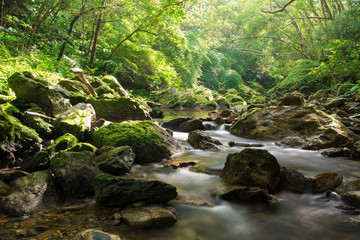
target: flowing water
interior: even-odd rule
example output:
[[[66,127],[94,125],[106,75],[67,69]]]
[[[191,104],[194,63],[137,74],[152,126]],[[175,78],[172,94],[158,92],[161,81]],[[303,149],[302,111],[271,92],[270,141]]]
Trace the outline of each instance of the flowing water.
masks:
[[[298,194],[287,192],[281,192],[274,195],[279,200],[268,204],[251,204],[235,203],[219,200],[212,196],[210,192],[225,185],[218,175],[203,172],[217,172],[223,169],[227,154],[242,151],[243,147],[228,148],[218,152],[195,150],[188,146],[188,150],[174,157],[174,160],[186,160],[199,162],[194,168],[184,168],[176,169],[163,167],[159,164],[151,164],[144,166],[134,166],[133,172],[147,178],[160,180],[176,186],[183,202],[179,201],[173,204],[177,212],[177,223],[171,227],[156,229],[133,229],[124,225],[114,226],[106,216],[111,215],[111,210],[105,210],[90,201],[87,208],[73,213],[60,213],[45,212],[30,217],[28,221],[38,224],[36,217],[40,219],[49,218],[44,224],[60,230],[71,224],[74,233],[77,229],[92,227],[99,228],[112,233],[119,234],[122,239],[135,240],[228,240],[248,239],[253,240],[280,239],[319,239],[360,239],[360,224],[350,221],[350,217],[359,218],[359,216],[348,216],[334,206],[343,205],[340,200],[328,200],[321,194]],[[334,171],[340,173],[344,176],[344,181],[360,178],[360,162],[353,161],[342,158],[325,158],[318,152],[277,146],[274,142],[267,142],[236,137],[220,127],[218,130],[206,131],[207,134],[226,144],[230,141],[245,143],[259,143],[265,145],[260,149],[266,149],[276,157],[281,166],[299,170],[306,176],[310,177],[325,171]],[[186,145],[187,133],[174,132],[174,137]],[[19,228],[25,224],[18,223]]]

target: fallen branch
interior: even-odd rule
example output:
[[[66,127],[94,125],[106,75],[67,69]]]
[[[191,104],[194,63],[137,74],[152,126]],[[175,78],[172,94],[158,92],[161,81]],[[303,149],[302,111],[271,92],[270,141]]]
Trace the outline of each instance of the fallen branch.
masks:
[[[98,97],[98,96],[94,89],[88,80],[85,78],[84,74],[84,70],[79,68],[71,68],[70,71],[76,74],[78,77],[86,86],[90,91],[93,97]]]
[[[50,121],[54,121],[55,119],[55,118],[48,116],[38,113],[34,112],[25,111],[24,114],[28,116],[30,116],[39,117]]]

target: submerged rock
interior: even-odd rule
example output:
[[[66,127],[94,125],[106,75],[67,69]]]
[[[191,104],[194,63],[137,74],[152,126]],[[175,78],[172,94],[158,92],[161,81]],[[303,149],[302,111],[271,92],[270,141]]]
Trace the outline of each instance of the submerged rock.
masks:
[[[83,152],[62,152],[55,155],[51,160],[50,164],[50,168],[54,175],[61,188],[65,193],[73,195],[80,198],[86,196],[90,196],[94,194],[94,187],[95,177],[99,172],[92,163],[92,159],[93,155],[91,152],[85,151]]]
[[[67,110],[71,107],[70,100],[70,93],[56,84],[49,81],[44,80],[37,78],[32,74],[28,72],[22,73],[14,73],[8,80],[9,85],[15,93],[17,97],[25,100],[31,103],[34,103],[41,107],[47,114],[57,115]]]
[[[224,200],[240,202],[266,202],[275,199],[275,197],[271,195],[265,190],[261,188],[255,187],[237,186],[235,187],[231,187],[215,193],[215,195]]]
[[[360,192],[358,191],[356,192],[347,192],[342,194],[341,196],[343,201],[347,204],[355,207],[360,208]]]
[[[120,122],[128,120],[143,120],[148,119],[149,115],[144,106],[135,100],[131,98],[125,97],[116,97],[112,98],[90,98],[89,103],[91,103],[95,110],[97,118],[103,118],[109,121],[116,122]]]
[[[201,120],[193,117],[182,117],[180,118],[174,119],[169,121],[162,124],[162,127],[172,129],[170,130],[184,132],[189,132],[195,130],[204,130],[205,128]]]
[[[293,147],[301,147],[314,150],[335,147],[351,147],[352,143],[358,138],[354,133],[349,130],[341,123],[329,115],[323,112],[310,107],[283,107],[279,108],[254,109],[245,114],[231,127],[230,132],[235,135],[242,137],[267,140],[280,140],[289,137],[294,137],[301,139],[296,141],[291,141]]]
[[[311,179],[312,183],[313,192],[315,193],[319,193],[329,191],[327,190],[332,190],[339,186],[342,182],[343,177],[339,174],[334,172],[326,172],[317,175],[313,178]]]
[[[171,185],[158,181],[154,181],[139,179],[130,179],[119,177],[113,176],[108,174],[104,174],[96,177],[95,188],[95,199],[98,203],[108,207],[123,207],[130,204],[138,202],[153,203],[165,203],[173,199],[177,196],[177,192],[175,187]]]
[[[105,173],[107,173],[115,175],[121,175],[126,173],[130,171],[135,158],[135,155],[132,150],[129,146],[124,146],[122,147],[118,147],[104,153],[99,156],[95,157],[93,161],[98,168]]]
[[[329,157],[350,157],[351,153],[351,150],[345,147],[346,148],[330,148],[326,149],[320,153],[323,155]]]
[[[253,149],[247,148],[238,153],[230,154],[227,157],[226,163],[220,176],[222,178],[229,183],[247,186],[254,186],[262,188],[267,189],[272,192],[276,191],[279,183],[280,183],[280,166],[278,162],[274,156],[270,154],[267,150]]]
[[[195,131],[191,131],[188,136],[188,141],[192,147],[193,146],[195,149],[210,150],[219,150],[225,148],[225,146],[218,140],[206,135],[204,132],[197,130]]]
[[[17,165],[15,161],[19,158],[25,158],[29,157],[38,151],[39,151],[40,147],[41,140],[38,134],[32,129],[24,125],[15,117],[13,115],[19,115],[19,110],[7,102],[6,104],[0,105],[0,168],[13,167]]]
[[[86,229],[77,234],[74,238],[74,240],[121,240],[119,236],[117,235],[112,234],[95,229]]]
[[[135,163],[141,163],[160,162],[165,159],[169,159],[174,154],[184,149],[183,148],[176,139],[171,136],[167,131],[155,123],[149,121],[133,122],[127,121],[129,122],[115,123],[101,127],[93,134],[92,139],[95,146],[99,148],[103,146],[111,146],[115,147],[124,146],[130,146],[136,156]]]
[[[292,169],[288,169],[282,166],[281,171],[280,177],[281,179],[281,183],[284,188],[289,191],[299,193],[311,192],[312,190],[312,182],[301,173],[299,171]]]
[[[26,176],[13,181],[11,185],[11,194],[1,200],[0,204],[2,209],[7,213],[14,216],[21,216],[25,214],[33,211],[37,208],[44,202],[48,199],[57,199],[57,195],[52,180],[50,171],[46,170],[46,171],[35,172]]]
[[[154,205],[147,205],[139,207],[129,206],[121,211],[122,218],[129,226],[138,228],[161,227],[166,227],[171,225],[176,222],[176,213],[175,209],[169,206],[163,205],[158,205],[152,204]]]

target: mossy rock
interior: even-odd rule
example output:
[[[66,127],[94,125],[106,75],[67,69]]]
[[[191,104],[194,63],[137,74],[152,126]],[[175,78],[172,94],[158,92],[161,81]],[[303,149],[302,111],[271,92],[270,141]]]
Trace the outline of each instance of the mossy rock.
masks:
[[[88,151],[93,153],[94,155],[97,149],[96,147],[89,143],[81,142],[79,143],[78,143],[74,145],[67,149],[65,150],[68,151],[73,152],[77,152]]]
[[[91,126],[92,121],[96,120],[95,109],[89,104],[78,104],[68,111],[60,116],[54,123],[55,128],[58,135],[62,135],[66,133],[70,133],[77,137],[81,141],[86,140],[90,132]]]
[[[52,139],[54,136],[55,129],[53,125],[47,122],[43,119],[29,116],[26,116],[23,121],[23,124],[36,130],[36,131],[40,136],[41,137],[45,139]]]
[[[73,135],[69,133],[67,133],[62,136],[56,139],[54,143],[50,145],[47,149],[51,155],[55,153],[69,148],[77,144],[78,143],[78,139]]]
[[[7,167],[13,167],[15,163],[15,158],[22,157],[26,158],[32,155],[39,150],[41,140],[39,136],[36,131],[24,125],[16,118],[10,114],[18,115],[19,111],[15,107],[8,103],[0,105],[0,160],[0,168]]]
[[[164,159],[168,159],[175,153],[183,149],[176,140],[164,129],[152,121],[146,120],[147,121],[142,121],[115,123],[99,128],[92,136],[92,140],[95,146],[99,148],[103,146],[111,146],[115,147],[124,146],[130,146],[136,155],[135,162],[140,163],[159,162]]]
[[[71,93],[76,93],[84,96],[88,95],[92,94],[91,93],[84,83],[78,80],[73,80],[66,79],[59,81],[59,85],[67,90]]]
[[[47,81],[37,78],[32,74],[28,72],[20,73],[16,72],[8,80],[9,85],[15,93],[17,97],[25,100],[31,103],[34,103],[41,107],[47,114],[57,115],[71,107],[70,100],[70,93],[66,90],[59,86],[51,82]]]
[[[148,118],[149,114],[145,108],[137,101],[131,98],[123,97],[116,97],[112,98],[90,98],[88,102],[91,103],[95,110],[97,118],[103,118],[109,121],[118,122],[129,120],[144,120]]]
[[[102,77],[103,82],[104,82],[120,96],[124,97],[128,97],[130,96],[129,94],[122,86],[115,77],[110,75],[105,75],[107,76]]]

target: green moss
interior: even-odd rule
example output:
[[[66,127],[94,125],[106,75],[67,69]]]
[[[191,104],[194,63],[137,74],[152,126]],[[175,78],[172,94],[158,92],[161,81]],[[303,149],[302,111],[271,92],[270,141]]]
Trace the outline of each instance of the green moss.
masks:
[[[44,119],[40,118],[35,118],[28,116],[24,119],[23,123],[28,126],[36,130],[40,135],[41,136],[48,139],[51,139],[53,135],[54,129],[54,128],[51,124],[47,123]]]
[[[79,143],[65,150],[68,151],[77,152],[88,151],[94,153],[97,149],[96,147],[89,143]]]
[[[164,131],[161,127],[151,121],[147,120],[148,121],[135,122],[131,122],[113,123],[109,125],[100,128],[93,134],[92,138],[95,146],[99,148],[103,146],[113,146],[115,147],[129,145],[130,147],[135,144],[144,143],[152,143],[160,145],[166,145],[162,141],[159,132]]]
[[[66,134],[60,137],[52,144],[48,147],[48,150],[51,154],[63,150],[67,149],[73,146],[78,143],[78,139],[73,135],[69,133]]]
[[[76,110],[60,121],[58,125],[56,127],[57,132],[61,134],[70,133],[77,137],[79,140],[83,140],[86,133],[90,132],[91,118],[91,113],[85,110]]]

